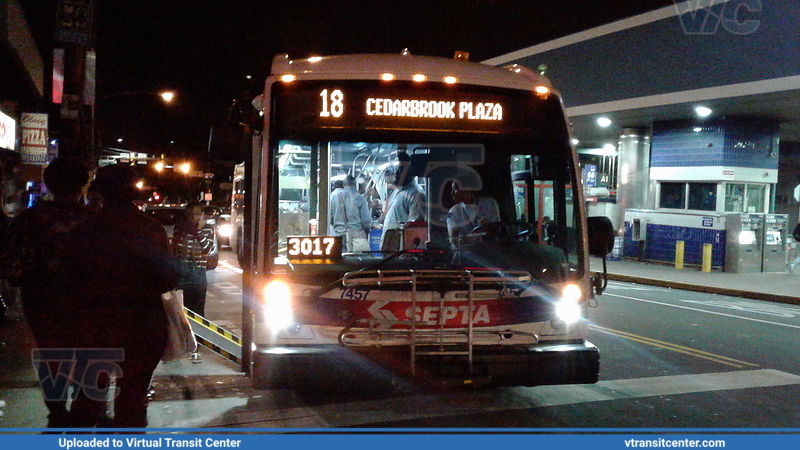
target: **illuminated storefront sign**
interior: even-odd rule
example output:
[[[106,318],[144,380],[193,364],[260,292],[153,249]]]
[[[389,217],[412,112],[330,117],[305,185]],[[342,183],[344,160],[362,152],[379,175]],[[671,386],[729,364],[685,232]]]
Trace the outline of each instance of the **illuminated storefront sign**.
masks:
[[[22,162],[28,164],[47,164],[48,134],[48,118],[47,114],[31,113],[24,113],[21,120],[22,128],[22,135],[20,151]]]
[[[16,122],[12,118],[1,112],[0,113],[0,148],[15,150],[16,132]]]

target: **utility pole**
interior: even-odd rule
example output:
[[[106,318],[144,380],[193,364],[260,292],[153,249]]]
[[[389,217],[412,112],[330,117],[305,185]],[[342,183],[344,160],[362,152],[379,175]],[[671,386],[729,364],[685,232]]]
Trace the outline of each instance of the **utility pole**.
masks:
[[[56,35],[57,45],[63,46],[63,95],[60,113],[61,119],[61,140],[58,153],[62,156],[73,158],[94,166],[94,117],[92,113],[94,106],[94,56],[86,57],[93,48],[95,39],[94,26],[94,0],[58,0]]]

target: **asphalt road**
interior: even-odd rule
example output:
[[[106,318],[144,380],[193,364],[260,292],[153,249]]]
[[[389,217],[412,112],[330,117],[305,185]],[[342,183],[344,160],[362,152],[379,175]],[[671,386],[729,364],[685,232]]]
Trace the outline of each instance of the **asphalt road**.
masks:
[[[431,392],[411,386],[362,379],[354,375],[340,381],[324,380],[290,391],[256,391],[249,388],[246,377],[237,382],[238,405],[201,424],[213,427],[284,428],[370,427],[415,428],[796,428],[800,422],[800,326],[800,306],[618,282],[612,282],[591,313],[590,340],[601,349],[601,381],[594,385],[467,389]],[[235,315],[235,275],[229,278],[218,269],[212,289],[217,308],[234,310],[226,321]]]

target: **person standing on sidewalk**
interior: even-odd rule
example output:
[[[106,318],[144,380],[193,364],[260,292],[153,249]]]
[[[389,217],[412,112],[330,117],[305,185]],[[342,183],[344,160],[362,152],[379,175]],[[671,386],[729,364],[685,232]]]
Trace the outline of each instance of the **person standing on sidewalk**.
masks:
[[[199,315],[205,316],[205,308],[207,289],[207,276],[208,256],[214,248],[214,230],[206,222],[202,204],[198,202],[191,202],[186,206],[185,217],[176,225],[172,240],[172,250],[178,260],[181,272],[180,281],[177,288],[183,290],[184,303],[185,307]]]
[[[797,269],[797,265],[800,264],[800,251],[798,251],[797,257],[790,263],[788,268],[790,273],[795,273]],[[796,226],[793,231],[793,236],[796,243],[800,241],[800,221]]]
[[[173,252],[177,258],[180,269],[180,279],[177,288],[183,291],[184,306],[198,315],[205,317],[205,308],[208,285],[207,277],[208,257],[215,245],[213,228],[207,225],[202,203],[197,202],[191,202],[186,206],[185,217],[176,224],[171,244]],[[199,353],[195,352],[189,356],[193,363],[202,363]]]
[[[69,247],[70,262],[58,277],[81,299],[71,316],[79,332],[80,349],[84,351],[122,352],[118,363],[112,428],[143,428],[147,426],[147,396],[152,376],[161,359],[167,344],[168,322],[161,295],[177,287],[179,275],[166,232],[160,223],[139,210],[134,203],[138,190],[135,184],[140,180],[134,168],[123,163],[98,168],[94,183],[103,200],[102,210],[77,226],[70,232]],[[73,402],[69,415],[72,426],[81,428],[97,426],[106,408],[106,398],[86,395]],[[108,375],[96,381],[95,395],[108,386]]]
[[[71,349],[76,347],[76,330],[73,317],[76,300],[59,280],[58,274],[63,270],[70,256],[67,249],[68,232],[87,219],[90,212],[82,203],[83,190],[88,185],[90,177],[88,168],[80,163],[62,158],[56,158],[46,168],[43,175],[46,188],[52,196],[53,200],[41,200],[29,209],[23,211],[12,220],[2,242],[0,260],[0,276],[20,287],[23,311],[29,328],[38,349]],[[45,404],[48,410],[48,428],[61,428],[69,426],[66,394],[51,399],[45,392]],[[61,367],[61,362],[53,362],[48,364],[50,372],[55,377]]]

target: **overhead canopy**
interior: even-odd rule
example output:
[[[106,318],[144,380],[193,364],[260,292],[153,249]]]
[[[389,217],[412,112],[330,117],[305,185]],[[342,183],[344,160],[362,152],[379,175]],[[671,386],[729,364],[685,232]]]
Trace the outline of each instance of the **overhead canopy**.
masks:
[[[497,57],[483,62],[502,66],[514,63],[545,72],[562,95],[581,148],[597,148],[609,143],[615,145],[623,128],[634,127],[649,128],[653,121],[696,118],[694,107],[702,105],[712,110],[712,117],[743,116],[776,119],[781,123],[781,141],[800,142],[800,60],[797,56],[800,40],[796,25],[800,22],[800,2],[768,2],[733,0],[720,0],[712,2],[688,1]],[[611,125],[604,128],[597,126],[599,116],[611,119]]]

